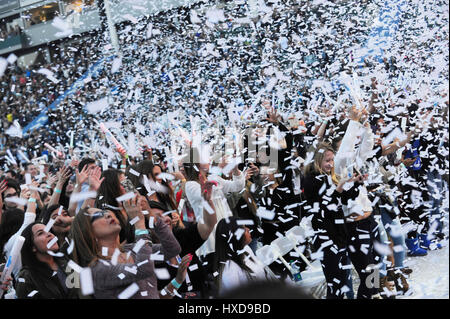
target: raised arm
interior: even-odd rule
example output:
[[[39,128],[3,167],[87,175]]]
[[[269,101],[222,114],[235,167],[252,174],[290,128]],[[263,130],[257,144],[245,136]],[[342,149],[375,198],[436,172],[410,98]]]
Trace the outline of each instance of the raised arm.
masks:
[[[382,155],[388,155],[395,152],[399,149],[403,147],[407,144],[410,143],[413,137],[414,133],[415,132],[411,131],[407,133],[407,138],[402,141],[400,141],[396,138],[392,143],[385,146],[382,145]]]
[[[358,111],[354,105],[349,113],[349,124],[342,140],[341,145],[334,159],[334,163],[335,173],[342,178],[343,176],[347,175],[347,164],[351,158],[355,153],[355,146],[357,141],[357,137],[359,133],[361,128],[361,124],[359,122],[362,116],[362,111]],[[354,162],[351,159],[350,162]]]
[[[213,202],[211,198],[212,194],[212,187],[217,183],[210,181],[206,181],[201,175],[201,192],[203,199],[203,206],[208,205],[210,206],[210,210],[203,207],[203,223],[197,222],[197,228],[201,238],[204,240],[207,240],[217,222],[217,217],[215,212],[215,208]]]
[[[71,176],[72,175],[70,167],[66,166],[62,166],[57,175],[58,179],[56,185],[49,203],[48,202],[48,207],[59,203],[60,195],[61,197],[61,191],[65,183]]]

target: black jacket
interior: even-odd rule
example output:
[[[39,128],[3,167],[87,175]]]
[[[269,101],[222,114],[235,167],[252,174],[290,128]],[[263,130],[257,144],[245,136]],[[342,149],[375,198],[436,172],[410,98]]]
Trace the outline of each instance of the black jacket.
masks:
[[[56,258],[56,261],[60,270],[58,274],[56,273],[48,267],[33,267],[23,266],[19,273],[16,287],[15,288],[17,297],[20,299],[78,299],[81,295],[79,279],[78,275],[69,267],[67,265],[68,260],[65,258]]]
[[[313,174],[305,175],[302,181],[302,187],[305,198],[307,202],[303,208],[307,215],[313,214],[312,223],[313,228],[318,236],[319,243],[331,240],[340,247],[346,247],[347,230],[345,224],[345,218],[342,208],[342,204],[346,205],[349,199],[354,199],[359,195],[359,190],[356,184],[348,190],[340,193],[335,190],[331,192],[331,188],[336,186],[330,180],[329,175],[320,175],[314,172]]]

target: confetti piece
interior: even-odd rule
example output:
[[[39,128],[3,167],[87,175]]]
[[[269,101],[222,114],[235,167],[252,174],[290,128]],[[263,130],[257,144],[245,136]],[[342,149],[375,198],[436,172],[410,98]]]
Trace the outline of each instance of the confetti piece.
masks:
[[[121,202],[126,201],[135,197],[136,197],[136,194],[133,192],[129,192],[125,194],[116,198],[117,203],[118,202]]]
[[[95,191],[85,191],[87,192],[74,193],[71,195],[70,200],[71,204],[73,202],[81,202],[87,199],[91,198],[95,198],[97,194]]]
[[[118,295],[118,299],[129,299],[139,291],[139,286],[135,283],[134,283],[129,286],[123,291]]]
[[[159,280],[167,280],[171,278],[170,274],[166,268],[154,268],[155,274]]]

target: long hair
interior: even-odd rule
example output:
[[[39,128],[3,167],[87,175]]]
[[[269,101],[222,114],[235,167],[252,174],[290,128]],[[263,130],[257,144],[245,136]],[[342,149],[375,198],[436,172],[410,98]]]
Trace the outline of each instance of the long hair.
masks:
[[[102,177],[105,178],[101,184],[98,190],[97,195],[95,202],[95,207],[101,209],[107,209],[113,211],[115,215],[118,219],[121,227],[120,238],[121,242],[125,240],[129,242],[134,241],[134,229],[132,230],[134,227],[129,224],[127,220],[124,216],[121,211],[120,206],[116,199],[122,195],[120,185],[119,177],[120,171],[115,169],[109,169],[102,172]]]
[[[8,241],[11,237],[13,235],[18,231],[23,223],[24,219],[24,211],[20,209],[16,208],[11,208],[3,212],[0,225],[0,263],[3,262],[3,253],[4,246]],[[4,256],[6,258],[8,256]]]
[[[157,166],[161,168],[161,172],[165,172],[162,166],[158,164],[154,164],[151,160],[144,160],[138,164],[138,171],[141,175],[140,176],[141,179],[144,176],[150,177],[154,181],[156,181],[156,177],[153,172],[154,167]],[[169,192],[166,194],[157,191],[158,200],[166,204],[169,208],[173,210],[177,208],[176,204],[174,200],[174,195],[173,190],[170,186],[168,182],[163,179],[161,183]]]
[[[62,287],[59,292],[52,291],[50,288],[49,281],[59,282],[58,280],[54,280],[54,277],[52,276],[53,270],[45,263],[39,260],[36,256],[36,252],[32,251],[35,246],[33,233],[32,230],[32,226],[42,224],[39,222],[33,222],[26,227],[20,235],[25,238],[23,246],[21,250],[21,255],[22,269],[25,268],[30,272],[32,280],[34,284],[38,289],[39,293],[43,298],[48,299],[62,297],[63,292]],[[60,296],[54,296],[56,292]],[[54,257],[56,262],[57,258],[58,257]]]
[[[104,179],[100,186],[98,190],[96,199],[95,203],[95,207],[102,208],[100,209],[106,208],[105,204],[115,207],[120,207],[116,199],[116,198],[122,195],[120,187],[119,176],[120,171],[113,169],[109,169],[102,172],[102,176]]]
[[[87,267],[94,264],[99,258],[103,258],[97,244],[96,238],[94,234],[90,219],[87,208],[80,210],[73,220],[70,232],[70,236],[74,242],[74,247],[72,253],[72,258],[76,263],[82,267]]]
[[[315,174],[323,175],[327,175],[321,168],[321,164],[324,158],[327,151],[331,151],[335,155],[335,151],[332,146],[328,143],[322,142],[323,143],[319,143],[314,153],[313,161],[308,164],[304,169],[304,176]],[[333,182],[336,184],[340,183],[339,182],[334,170],[334,165],[333,167],[330,174]]]
[[[49,222],[52,212],[60,207],[62,205],[56,204],[55,204],[48,207],[45,207],[41,214],[40,218],[39,218],[41,223],[46,224]]]
[[[251,269],[245,264],[246,253],[241,252],[245,246],[245,239],[243,233],[238,240],[236,232],[239,228],[243,230],[244,226],[237,225],[237,218],[233,217],[229,217],[220,220],[217,224],[215,238],[215,257],[214,268],[219,274],[218,279],[219,290],[225,263],[229,260],[234,261],[238,266],[249,274],[253,273]]]

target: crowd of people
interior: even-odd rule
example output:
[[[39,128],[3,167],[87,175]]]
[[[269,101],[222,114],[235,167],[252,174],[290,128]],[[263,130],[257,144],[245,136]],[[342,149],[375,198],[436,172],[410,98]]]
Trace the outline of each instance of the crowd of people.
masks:
[[[99,60],[104,57],[96,39],[84,41],[79,52],[66,47],[53,57],[54,63],[25,72],[11,64],[2,76],[2,159],[0,239],[1,262],[6,262],[19,235],[25,239],[20,255],[3,286],[5,298],[219,298],[249,282],[257,281],[299,284],[295,270],[308,271],[308,263],[297,254],[287,253],[266,266],[257,252],[300,224],[307,234],[299,246],[308,261],[320,260],[325,281],[327,298],[389,298],[412,293],[407,280],[412,271],[404,263],[406,256],[425,256],[429,250],[441,250],[448,227],[448,207],[443,200],[448,192],[448,70],[440,66],[448,59],[448,26],[448,13],[442,4],[413,2],[403,5],[398,29],[383,60],[361,53],[370,36],[371,23],[380,8],[377,1],[299,4],[294,1],[254,2],[259,5],[225,3],[216,7],[202,4],[171,10],[151,17],[118,26],[121,55],[104,61],[102,69],[53,109],[47,109],[48,123],[23,137],[5,133],[14,121],[23,128]],[[367,278],[378,269],[380,286],[367,285]],[[53,70],[57,84],[35,70]],[[354,290],[352,268],[356,271],[361,285]],[[425,50],[433,51],[433,59],[425,55]],[[429,38],[430,28],[437,32]]]

